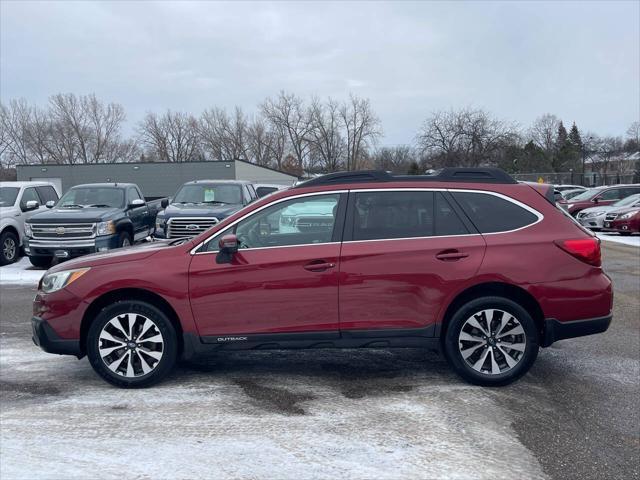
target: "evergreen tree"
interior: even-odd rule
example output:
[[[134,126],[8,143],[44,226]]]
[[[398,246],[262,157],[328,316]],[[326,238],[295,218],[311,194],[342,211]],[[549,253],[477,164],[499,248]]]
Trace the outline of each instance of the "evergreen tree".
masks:
[[[580,168],[583,148],[583,144],[579,130],[574,122],[569,133],[568,140],[569,147],[570,151],[569,166],[576,171],[582,169]]]
[[[562,121],[560,121],[555,143],[555,149],[552,161],[552,167],[554,172],[563,172],[568,166],[571,156],[571,149],[568,140],[568,135]]]

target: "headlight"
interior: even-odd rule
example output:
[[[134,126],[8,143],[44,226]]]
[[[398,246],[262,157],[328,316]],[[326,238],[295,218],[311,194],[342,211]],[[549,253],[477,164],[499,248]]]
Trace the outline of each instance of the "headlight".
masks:
[[[97,224],[97,235],[101,236],[102,235],[109,235],[114,234],[116,233],[116,229],[115,224],[113,221],[109,221],[105,222],[101,222]]]
[[[27,223],[25,223],[24,226],[24,232],[27,237],[32,237],[32,231],[31,224]]]
[[[47,274],[42,278],[40,288],[45,293],[51,293],[59,290],[67,286],[85,274],[91,268],[81,268],[83,269],[68,270]]]
[[[575,205],[570,203],[568,204],[567,204],[566,208],[569,209],[570,209]]]
[[[156,217],[156,228],[163,229],[166,223],[166,218],[162,217]]]
[[[639,212],[632,211],[624,214],[616,218],[619,219],[628,219],[634,216],[634,215]]]

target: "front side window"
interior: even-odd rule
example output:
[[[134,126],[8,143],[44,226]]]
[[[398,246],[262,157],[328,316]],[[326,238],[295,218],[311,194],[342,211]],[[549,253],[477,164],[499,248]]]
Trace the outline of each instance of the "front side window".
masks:
[[[224,235],[230,233],[237,234],[240,249],[288,246],[327,243],[332,241],[340,197],[340,194],[328,194],[299,198],[281,202],[269,207],[242,220],[231,229],[227,229],[214,237],[205,246],[206,251],[218,251],[218,241]]]
[[[120,188],[102,187],[82,187],[69,190],[62,198],[59,203],[60,208],[83,208],[87,207],[106,208],[124,208],[125,199],[124,190]]]
[[[432,236],[434,231],[434,193],[426,191],[379,191],[377,192],[361,192],[355,194],[354,211],[353,240],[365,240],[405,238]]]
[[[188,184],[180,188],[174,199],[174,203],[189,204],[243,204],[243,195],[241,185],[213,184]]]
[[[25,208],[26,210],[27,202],[31,201],[35,201],[41,204],[41,201],[34,187],[29,187],[31,188],[26,188],[23,193],[21,201],[21,207],[24,211]]]
[[[14,205],[19,192],[19,188],[15,187],[0,187],[0,207],[8,207]]]
[[[617,200],[621,198],[621,193],[622,193],[621,189],[611,189],[604,192],[596,198],[603,201],[616,200]]]
[[[58,196],[54,188],[50,186],[41,186],[36,188],[37,192],[44,203],[51,201],[57,202]]]
[[[504,232],[518,229],[534,223],[538,220],[537,215],[522,207],[506,199],[493,195],[483,193],[467,192],[452,192],[452,195],[462,208],[472,222],[481,233],[487,233]]]

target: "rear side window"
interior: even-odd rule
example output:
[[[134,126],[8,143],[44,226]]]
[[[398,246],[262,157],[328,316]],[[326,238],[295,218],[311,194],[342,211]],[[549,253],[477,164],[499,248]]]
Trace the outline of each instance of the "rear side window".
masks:
[[[461,235],[470,233],[464,225],[455,211],[451,206],[442,193],[436,193],[435,216],[435,235],[440,236]]]
[[[467,192],[451,192],[453,196],[463,209],[473,223],[481,233],[490,233],[510,231],[535,223],[538,219],[536,215],[522,207],[512,202],[497,196],[483,193]]]
[[[404,238],[432,236],[434,230],[433,207],[434,197],[433,192],[393,191],[385,192],[369,192],[355,193],[353,240],[366,240]]]
[[[54,188],[50,186],[41,186],[36,188],[37,192],[44,203],[51,201],[57,202],[58,196]]]

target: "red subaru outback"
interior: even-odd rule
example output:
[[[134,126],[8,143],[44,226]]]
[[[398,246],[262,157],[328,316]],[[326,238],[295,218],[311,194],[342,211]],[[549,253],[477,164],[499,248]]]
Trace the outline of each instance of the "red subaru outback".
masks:
[[[46,352],[87,356],[94,370],[107,381],[122,387],[148,386],[166,377],[178,358],[187,359],[211,351],[249,349],[393,347],[441,347],[454,370],[471,383],[503,386],[528,372],[540,349],[558,340],[606,331],[612,318],[612,284],[601,268],[599,241],[554,205],[551,188],[519,183],[498,169],[445,169],[428,176],[397,176],[375,171],[330,174],[271,195],[248,206],[198,237],[93,255],[60,264],[45,273],[34,302],[33,339]]]

